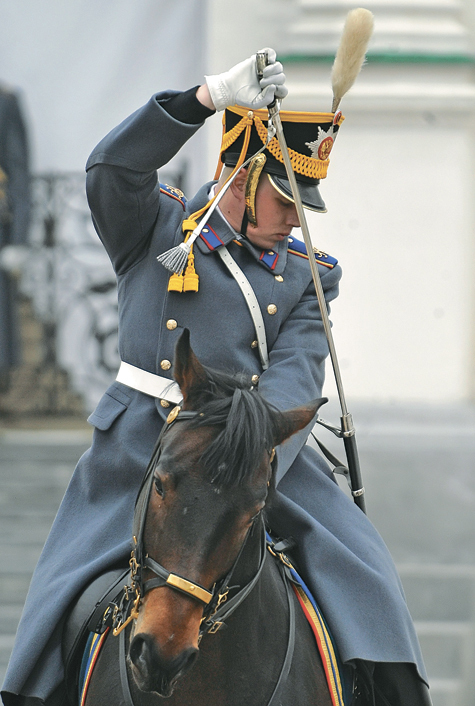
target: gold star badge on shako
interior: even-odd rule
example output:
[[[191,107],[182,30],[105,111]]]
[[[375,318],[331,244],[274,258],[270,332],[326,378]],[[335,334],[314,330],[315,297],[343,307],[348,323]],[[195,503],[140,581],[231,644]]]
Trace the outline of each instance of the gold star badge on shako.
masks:
[[[331,125],[326,131],[322,127],[318,127],[319,133],[317,140],[305,143],[307,147],[311,150],[312,157],[321,160],[328,160],[335,141],[336,134],[334,129],[342,117],[341,111],[338,111],[334,117]]]

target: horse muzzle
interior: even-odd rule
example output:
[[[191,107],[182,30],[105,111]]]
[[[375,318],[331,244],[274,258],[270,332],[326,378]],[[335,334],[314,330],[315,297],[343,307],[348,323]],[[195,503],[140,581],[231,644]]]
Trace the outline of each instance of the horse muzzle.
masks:
[[[133,677],[138,687],[143,691],[156,693],[163,698],[167,698],[171,696],[177,681],[187,673],[193,665],[199,652],[197,648],[189,647],[172,659],[166,659],[161,656],[152,637],[144,633],[135,635],[130,645],[129,652],[129,659],[131,664]]]

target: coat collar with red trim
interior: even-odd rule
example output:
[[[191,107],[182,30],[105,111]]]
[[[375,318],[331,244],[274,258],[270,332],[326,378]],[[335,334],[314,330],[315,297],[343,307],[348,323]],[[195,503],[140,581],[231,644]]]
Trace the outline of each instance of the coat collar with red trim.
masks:
[[[268,271],[275,275],[282,274],[287,262],[287,240],[277,243],[275,248],[263,250],[254,246],[251,242],[235,231],[217,208],[211,215],[209,220],[202,230],[200,237],[196,240],[196,245],[203,254],[209,254],[223,245],[228,245],[233,241],[238,241],[239,245],[246,248],[253,258]],[[211,182],[202,187],[191,201],[187,205],[187,212],[192,213],[207,203],[210,187],[216,182]]]

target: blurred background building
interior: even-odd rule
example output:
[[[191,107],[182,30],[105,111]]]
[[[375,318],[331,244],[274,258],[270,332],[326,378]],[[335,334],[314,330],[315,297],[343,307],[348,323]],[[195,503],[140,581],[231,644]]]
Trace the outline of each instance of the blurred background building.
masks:
[[[475,705],[468,683],[475,663],[475,216],[473,198],[475,187],[475,5],[469,0],[369,0],[362,4],[375,13],[375,31],[365,68],[341,106],[346,118],[332,155],[328,178],[320,186],[329,212],[308,217],[315,244],[338,258],[344,269],[340,298],[332,306],[335,339],[348,400],[357,428],[369,513],[396,559],[419,632],[433,686],[435,706]],[[33,201],[29,251],[22,264],[24,359],[15,372],[14,389],[0,397],[0,476],[0,525],[9,544],[0,554],[9,564],[9,574],[0,577],[12,597],[8,610],[0,608],[0,653],[6,660],[21,598],[48,527],[78,455],[91,436],[83,421],[117,370],[115,277],[90,222],[84,191],[84,163],[99,138],[157,91],[166,88],[186,89],[266,46],[274,46],[284,64],[290,92],[284,106],[289,109],[327,111],[331,108],[330,70],[345,17],[357,5],[346,0],[186,0],[81,1],[70,4],[54,0],[0,0],[0,78],[22,89],[22,104],[31,133]],[[160,177],[190,194],[213,175],[221,134],[220,116],[214,116]],[[325,418],[339,419],[330,369],[325,393],[331,398]],[[17,541],[27,547],[29,560],[11,571]],[[341,455],[342,450],[323,434],[323,440]]]

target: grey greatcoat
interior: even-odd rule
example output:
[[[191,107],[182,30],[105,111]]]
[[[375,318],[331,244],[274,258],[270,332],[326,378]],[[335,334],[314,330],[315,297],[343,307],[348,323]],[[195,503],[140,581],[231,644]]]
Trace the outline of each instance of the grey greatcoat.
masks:
[[[88,162],[88,196],[96,228],[117,272],[120,320],[119,348],[122,360],[150,372],[172,378],[174,345],[184,326],[191,330],[191,344],[202,362],[215,368],[260,375],[259,390],[272,403],[283,410],[320,396],[327,348],[307,260],[287,252],[287,243],[279,243],[277,262],[273,271],[259,259],[263,254],[246,241],[235,242],[236,234],[218,212],[209,221],[209,235],[227,245],[254,288],[264,316],[271,366],[263,373],[256,349],[251,346],[256,334],[240,289],[212,248],[201,239],[195,252],[200,284],[199,293],[167,293],[168,274],[155,257],[183,240],[181,225],[184,216],[206,204],[210,184],[203,187],[189,204],[159,188],[156,170],[166,163],[201,125],[184,124],[169,115],[162,105],[174,92],[158,94],[115,129],[95,149]],[[35,573],[4,686],[4,691],[46,698],[62,680],[59,644],[62,615],[77,592],[94,576],[110,566],[126,561],[130,553],[131,523],[136,493],[167,409],[159,401],[116,382],[107,391],[89,420],[95,427],[93,446],[79,461]],[[385,545],[369,521],[338,487],[322,459],[305,443],[308,429],[294,437],[279,450],[278,500],[270,521],[276,533],[300,540],[299,565],[327,618],[344,661],[359,658],[367,660],[413,662],[425,674],[414,630],[394,567]],[[335,298],[341,269],[320,267],[327,300]],[[269,304],[275,304],[276,313],[268,313]]]

